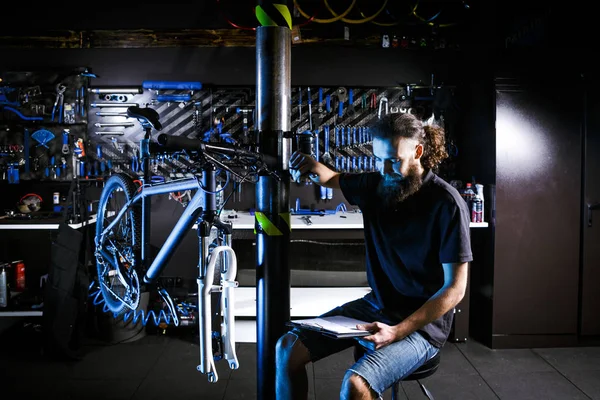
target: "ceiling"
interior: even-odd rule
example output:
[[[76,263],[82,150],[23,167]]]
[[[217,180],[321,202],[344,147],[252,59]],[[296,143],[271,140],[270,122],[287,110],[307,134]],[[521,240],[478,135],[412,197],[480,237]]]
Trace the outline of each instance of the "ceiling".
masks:
[[[394,35],[429,35],[434,33],[448,37],[465,45],[502,47],[509,46],[543,46],[554,43],[561,38],[568,29],[582,25],[562,17],[574,12],[572,5],[567,9],[554,8],[546,1],[524,1],[508,0],[504,1],[466,0],[388,0],[383,8],[384,0],[326,0],[288,0],[288,6],[294,11],[293,24],[301,27],[302,35],[329,38],[343,38],[345,26],[349,29],[350,37],[387,34]],[[35,36],[51,30],[156,30],[219,29],[250,30],[258,25],[254,12],[257,1],[241,0],[206,0],[189,3],[140,4],[125,2],[115,3],[96,3],[85,13],[83,7],[69,7],[47,4],[36,8],[26,2],[14,3],[11,7],[14,18],[4,18],[0,28],[0,36]],[[346,16],[347,21],[328,22],[334,18],[332,13],[341,14],[354,1],[354,5]],[[375,19],[362,23],[356,23],[377,12],[382,10]],[[308,19],[294,7],[294,2],[299,6]]]

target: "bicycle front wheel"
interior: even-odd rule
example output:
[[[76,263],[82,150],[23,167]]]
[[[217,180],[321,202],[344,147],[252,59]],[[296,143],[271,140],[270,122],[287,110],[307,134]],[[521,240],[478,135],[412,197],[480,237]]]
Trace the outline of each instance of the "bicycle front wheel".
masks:
[[[135,310],[139,304],[140,294],[139,278],[141,239],[141,210],[139,205],[133,205],[117,220],[118,215],[134,196],[136,192],[136,186],[130,176],[120,173],[110,177],[106,182],[99,201],[96,226],[96,253],[97,275],[100,290],[107,308],[114,313],[119,313],[125,309]],[[114,222],[111,228],[107,229]]]

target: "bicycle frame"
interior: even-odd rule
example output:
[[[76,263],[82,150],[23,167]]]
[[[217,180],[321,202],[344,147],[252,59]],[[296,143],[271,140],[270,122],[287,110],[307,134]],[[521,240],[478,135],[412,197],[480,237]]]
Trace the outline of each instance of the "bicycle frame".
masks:
[[[239,285],[235,280],[237,272],[237,261],[235,253],[231,247],[232,241],[232,223],[221,221],[217,213],[215,201],[216,173],[212,165],[203,170],[201,181],[195,177],[169,182],[144,184],[130,201],[122,207],[115,218],[102,232],[97,241],[100,245],[108,233],[134,204],[142,202],[142,226],[148,223],[149,213],[143,208],[148,206],[150,201],[143,201],[155,195],[192,190],[196,191],[143,277],[143,282],[150,284],[154,283],[164,269],[186,233],[197,223],[199,240],[198,285],[198,309],[200,329],[200,363],[196,370],[208,375],[209,382],[216,382],[218,377],[214,363],[212,326],[220,326],[223,344],[222,355],[228,362],[231,369],[237,369],[239,365],[235,351],[235,320],[233,310],[233,289]],[[223,244],[210,251],[210,234],[213,227],[217,228],[220,235],[224,234]],[[215,267],[218,257],[223,257],[223,267],[220,285],[213,285]],[[221,294],[220,306],[223,322],[219,321],[219,314],[212,313],[212,302],[210,297],[214,294]],[[142,229],[140,245],[143,249],[150,238],[146,236],[146,230]],[[107,261],[113,259],[101,246],[100,252]],[[149,256],[142,254],[142,259]]]

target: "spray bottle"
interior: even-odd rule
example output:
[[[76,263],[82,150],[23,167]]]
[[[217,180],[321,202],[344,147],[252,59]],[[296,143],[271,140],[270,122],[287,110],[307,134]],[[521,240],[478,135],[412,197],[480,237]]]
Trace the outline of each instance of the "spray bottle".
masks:
[[[481,200],[481,223],[485,221],[484,209],[485,211],[485,204],[483,188],[483,184],[477,184],[475,185],[476,189],[476,193],[477,195]]]

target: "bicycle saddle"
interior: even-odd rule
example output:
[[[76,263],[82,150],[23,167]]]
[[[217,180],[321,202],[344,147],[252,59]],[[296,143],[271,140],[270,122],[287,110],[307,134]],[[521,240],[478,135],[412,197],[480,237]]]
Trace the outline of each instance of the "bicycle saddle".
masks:
[[[137,106],[132,106],[127,108],[127,113],[128,117],[135,118],[139,120],[144,128],[149,127],[153,128],[156,130],[161,130],[162,126],[159,120],[159,115],[154,109],[146,107],[147,108],[141,108]]]

